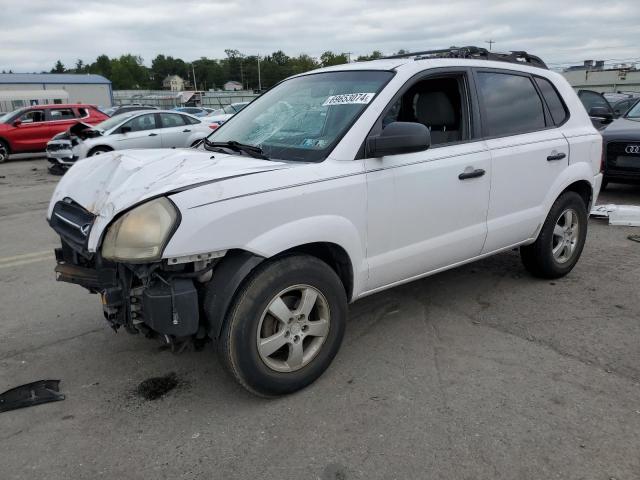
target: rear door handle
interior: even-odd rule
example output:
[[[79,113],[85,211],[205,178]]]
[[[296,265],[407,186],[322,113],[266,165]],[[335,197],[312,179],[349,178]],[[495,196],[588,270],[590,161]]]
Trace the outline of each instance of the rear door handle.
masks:
[[[554,154],[547,156],[547,161],[554,161],[561,160],[567,157],[565,153],[556,153],[558,154]]]
[[[181,132],[186,133],[191,132],[191,130],[190,129],[186,129]]]
[[[484,175],[486,173],[484,169],[474,169],[476,170],[467,171],[463,172],[458,175],[459,180],[463,180],[480,177]]]
[[[156,136],[159,134],[153,133],[151,133],[147,136],[154,137],[152,136]]]

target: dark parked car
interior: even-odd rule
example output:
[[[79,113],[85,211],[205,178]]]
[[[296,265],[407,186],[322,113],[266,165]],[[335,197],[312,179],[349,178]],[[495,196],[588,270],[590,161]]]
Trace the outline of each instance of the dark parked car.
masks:
[[[113,117],[113,116],[133,111],[146,110],[158,110],[158,107],[153,106],[141,105],[123,105],[116,107],[112,107],[112,111],[108,111],[109,116]]]
[[[640,103],[636,102],[634,106],[622,116],[612,121],[602,132],[604,140],[604,176],[602,188],[606,186],[608,182],[631,183],[640,183]]]

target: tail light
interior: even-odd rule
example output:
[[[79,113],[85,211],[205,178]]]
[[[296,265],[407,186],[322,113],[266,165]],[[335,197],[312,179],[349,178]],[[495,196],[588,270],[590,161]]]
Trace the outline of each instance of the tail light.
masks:
[[[210,129],[215,130],[219,127],[219,124],[215,123],[211,124],[209,126]]]

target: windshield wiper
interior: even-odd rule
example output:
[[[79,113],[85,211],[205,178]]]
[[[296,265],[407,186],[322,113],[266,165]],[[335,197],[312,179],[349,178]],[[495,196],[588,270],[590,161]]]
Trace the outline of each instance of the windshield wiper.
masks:
[[[254,158],[269,160],[269,157],[264,154],[262,148],[253,145],[243,144],[233,140],[225,142],[212,142],[205,138],[204,143],[205,149],[212,151],[218,151],[222,148],[226,148],[231,150],[245,153]]]

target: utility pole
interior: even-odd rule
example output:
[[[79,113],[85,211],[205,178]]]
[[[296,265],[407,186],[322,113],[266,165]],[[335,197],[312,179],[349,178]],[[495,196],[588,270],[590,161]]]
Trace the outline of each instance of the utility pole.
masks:
[[[257,56],[258,75],[258,84],[259,82],[258,89],[260,93],[262,89],[261,85],[261,81],[260,62],[260,55]]]
[[[348,63],[351,63],[351,54],[354,52],[345,52],[345,55],[346,53],[348,59]]]
[[[492,49],[492,45],[497,42],[493,40],[489,40],[484,42],[489,44],[489,48],[490,52]]]
[[[194,86],[194,91],[197,91],[197,84],[195,75],[195,71],[193,63],[192,64],[192,70]]]

